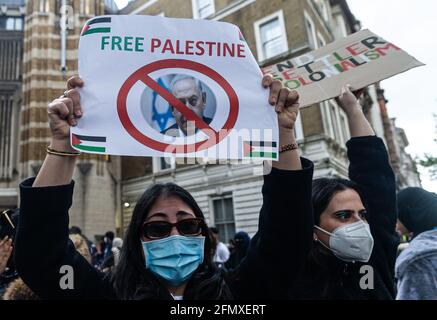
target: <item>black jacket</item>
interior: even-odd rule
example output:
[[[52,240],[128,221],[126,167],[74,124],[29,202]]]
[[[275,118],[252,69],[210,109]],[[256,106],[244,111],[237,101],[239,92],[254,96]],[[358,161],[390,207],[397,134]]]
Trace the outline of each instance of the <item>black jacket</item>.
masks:
[[[308,258],[305,270],[299,278],[299,282],[290,290],[291,298],[296,299],[395,299],[394,269],[399,238],[395,231],[397,217],[396,204],[396,190],[395,179],[383,141],[376,137],[360,137],[349,140],[347,145],[350,164],[349,171],[349,179],[358,184],[363,194],[368,215],[367,219],[374,239],[374,247],[369,263],[346,263],[336,257],[329,251],[321,246],[318,242],[313,244],[313,248]],[[371,276],[365,265],[373,267],[374,279],[374,290],[363,290],[360,286],[360,281],[364,284],[371,284],[364,276]]]
[[[21,212],[15,246],[17,268],[25,283],[42,299],[111,299],[117,297],[109,280],[96,270],[77,252],[68,237],[68,211],[72,203],[74,182],[63,186],[32,188],[34,179],[29,179],[20,184],[21,198]],[[312,241],[312,227],[311,190],[313,165],[310,161],[302,159],[303,171],[285,171],[273,169],[271,173],[264,177],[263,196],[264,200],[259,219],[259,230],[252,240],[247,256],[238,269],[238,273],[230,277],[224,275],[227,284],[235,298],[287,298],[289,286],[302,266]],[[60,269],[64,265],[72,266],[74,271],[74,290],[61,290],[59,283],[61,278]],[[286,254],[284,244],[288,243],[291,233],[301,242],[293,255]]]

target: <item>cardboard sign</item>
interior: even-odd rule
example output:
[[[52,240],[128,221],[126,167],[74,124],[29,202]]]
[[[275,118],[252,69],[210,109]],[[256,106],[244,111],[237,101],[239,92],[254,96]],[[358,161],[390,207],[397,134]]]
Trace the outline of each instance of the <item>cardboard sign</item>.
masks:
[[[277,117],[273,107],[268,104],[268,91],[261,86],[262,73],[238,27],[228,23],[200,20],[176,19],[151,16],[106,16],[95,18],[87,22],[81,34],[79,46],[79,74],[85,82],[84,88],[80,90],[84,116],[72,130],[71,141],[73,147],[84,152],[119,155],[144,156],[164,156],[199,157],[211,159],[240,159],[255,158],[276,160],[278,156],[278,132]]]
[[[292,59],[287,60],[263,69],[263,73],[269,73],[283,82],[284,86],[298,91],[300,95],[300,106],[304,107],[336,97],[340,95],[342,86],[350,84],[352,90],[357,90],[424,64],[420,62],[395,45],[387,41],[367,30],[363,30],[319,49]]]

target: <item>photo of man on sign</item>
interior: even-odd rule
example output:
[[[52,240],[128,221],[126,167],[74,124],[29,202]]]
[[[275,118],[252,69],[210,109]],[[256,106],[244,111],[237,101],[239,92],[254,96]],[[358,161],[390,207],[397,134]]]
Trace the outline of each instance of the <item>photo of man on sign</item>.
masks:
[[[182,74],[171,74],[159,78],[157,82],[168,91],[176,98],[190,109],[201,119],[209,125],[211,123],[216,111],[216,99],[212,90],[203,82],[192,75]],[[179,137],[190,136],[198,132],[194,121],[189,119],[176,107],[171,105],[164,99],[148,87],[144,92],[141,101],[142,112],[147,121],[151,126],[162,134],[173,137]]]

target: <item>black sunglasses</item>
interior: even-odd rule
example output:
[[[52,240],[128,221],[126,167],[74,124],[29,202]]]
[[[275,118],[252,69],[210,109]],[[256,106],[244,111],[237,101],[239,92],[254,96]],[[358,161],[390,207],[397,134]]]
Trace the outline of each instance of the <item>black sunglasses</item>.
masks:
[[[181,220],[176,223],[172,223],[165,221],[155,221],[144,223],[142,227],[142,235],[150,239],[158,239],[168,237],[172,230],[174,226],[182,236],[197,236],[202,233],[202,229],[205,225],[204,220],[199,218],[194,218],[192,219],[187,219]]]

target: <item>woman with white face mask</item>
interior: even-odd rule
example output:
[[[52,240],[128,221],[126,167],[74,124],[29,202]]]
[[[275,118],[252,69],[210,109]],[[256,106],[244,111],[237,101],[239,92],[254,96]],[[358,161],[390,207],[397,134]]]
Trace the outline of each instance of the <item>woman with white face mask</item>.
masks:
[[[377,137],[365,117],[359,102],[348,86],[345,86],[337,102],[347,115],[352,139],[347,142],[347,150],[350,163],[349,170],[349,180],[324,178],[313,181],[312,195],[314,222],[313,246],[308,256],[307,262],[298,284],[290,289],[291,298],[300,299],[393,299],[395,295],[394,270],[398,240],[395,229],[396,221],[396,190],[395,179],[383,141]]]

